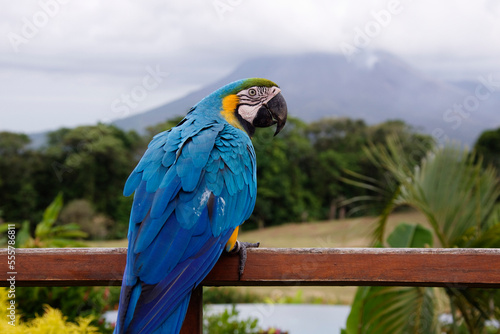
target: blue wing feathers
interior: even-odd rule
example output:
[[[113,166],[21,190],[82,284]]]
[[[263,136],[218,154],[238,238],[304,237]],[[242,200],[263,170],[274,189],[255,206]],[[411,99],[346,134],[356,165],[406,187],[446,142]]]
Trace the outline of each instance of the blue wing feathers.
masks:
[[[179,197],[178,205],[176,209],[176,215],[179,222],[182,227],[189,229],[196,225],[200,217],[205,209],[211,194],[210,190],[203,188],[194,194],[194,196]]]
[[[132,207],[131,214],[131,222],[138,223],[142,221],[145,217],[150,209],[152,200],[155,194],[146,192],[146,182],[142,181],[135,193],[134,200]]]
[[[161,182],[159,186],[160,188],[164,188],[173,187],[171,186],[177,187],[177,183],[180,183],[180,178],[178,174],[177,173],[175,168],[170,168],[163,176],[162,182]],[[170,197],[171,198],[177,193],[172,193]]]
[[[224,182],[230,196],[232,196],[236,194],[237,190],[233,174],[229,173],[226,171],[222,174],[224,177]]]
[[[141,285],[135,285],[132,290],[129,302],[129,308],[128,308],[126,313],[124,327],[127,328],[131,322],[135,311],[135,305],[136,307],[138,301],[141,294]]]
[[[179,333],[192,289],[201,282],[217,261],[234,229],[248,218],[253,209],[256,194],[255,155],[250,139],[245,133],[226,124],[194,119],[201,116],[192,112],[178,126],[154,137],[144,155],[128,179],[124,188],[124,194],[129,195],[135,192],[130,221],[128,257],[120,299],[119,315],[116,332],[171,333]]]
[[[159,161],[151,161],[142,172],[142,180],[144,181],[148,181],[152,176],[156,174],[157,171],[161,164],[161,162]]]
[[[196,256],[191,257],[185,261],[181,262],[172,272],[172,275],[167,276],[161,281],[155,285],[150,294],[146,300],[150,303],[156,304],[160,302],[172,303],[178,295],[184,294],[186,290],[190,290],[199,284],[206,274],[202,269],[211,264],[215,264],[221,253],[224,245],[232,232],[231,230],[227,234],[217,237],[210,237],[204,245],[200,249]],[[152,294],[155,298],[150,298]]]
[[[153,175],[147,180],[147,184],[146,191],[150,193],[154,192],[158,189],[160,184],[162,181],[163,177],[166,173],[167,172],[167,168],[160,164]]]
[[[190,239],[192,234],[192,230],[183,229],[182,227],[174,229],[172,225],[179,225],[174,223],[175,224],[167,224],[162,230],[155,241],[147,250],[142,253],[138,254],[138,260],[143,260],[143,270],[138,273],[141,278],[141,280],[148,284],[154,284],[158,282],[164,277],[170,273],[178,263],[189,243],[185,241]],[[175,216],[172,215],[169,220],[175,220]]]
[[[141,253],[150,245],[160,232],[161,230],[167,223],[165,223],[175,208],[175,203],[170,203],[165,210],[164,214],[157,218],[151,218],[151,216],[147,216],[141,224],[135,237],[140,233],[140,238],[134,242],[134,253]],[[174,226],[170,228],[174,230],[179,226]]]
[[[162,162],[163,166],[168,167],[169,167],[174,163],[176,158],[175,154],[173,154],[173,151],[165,152],[168,153],[164,155],[162,159]]]
[[[123,192],[124,196],[129,196],[134,192],[141,182],[142,180],[142,173],[138,173],[134,171],[130,175],[127,180],[124,187],[124,191]]]
[[[188,307],[191,294],[187,294],[184,298],[177,309],[170,315],[168,317],[162,325],[152,332],[152,334],[159,334],[173,332],[171,333],[176,333],[180,332],[182,325]]]
[[[197,251],[202,248],[204,244],[206,244],[209,240],[213,236],[210,228],[206,228],[210,225],[208,224],[198,224],[194,231],[190,241],[183,256],[180,260],[180,263],[196,255]],[[205,221],[208,221],[208,210],[204,210],[204,216],[199,219],[205,219]],[[200,231],[200,227],[204,228]]]
[[[182,301],[186,294],[189,294],[194,287],[198,285],[215,263],[222,252],[223,245],[220,237],[216,238],[212,237],[206,245],[201,249],[198,256],[181,263],[166,277],[157,284],[146,289],[140,297],[135,313],[135,317],[130,325],[130,332],[137,333],[142,330],[145,334],[151,332],[157,325],[161,324],[170,313],[175,310]],[[229,238],[230,235],[225,234],[223,238]],[[208,271],[205,267],[209,267]]]

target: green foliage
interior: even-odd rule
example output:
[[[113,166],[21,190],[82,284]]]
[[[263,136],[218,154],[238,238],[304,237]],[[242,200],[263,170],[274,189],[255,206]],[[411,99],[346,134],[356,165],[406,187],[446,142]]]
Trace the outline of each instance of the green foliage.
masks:
[[[222,304],[251,303],[283,304],[326,304],[332,302],[320,297],[312,297],[306,298],[303,294],[303,290],[299,290],[292,296],[283,294],[279,294],[271,296],[262,296],[247,290],[243,293],[240,289],[228,287],[204,287],[203,292],[203,300],[205,304]]]
[[[455,330],[459,331],[461,327],[467,329],[467,333],[480,334],[491,332],[487,325],[486,321],[490,319],[500,319],[500,291],[497,289],[468,289],[444,288],[449,299],[455,326]],[[498,330],[494,333],[499,333]]]
[[[435,301],[434,289],[423,287],[359,287],[356,294],[343,334],[357,334],[368,333],[372,334],[399,333],[437,333],[437,321],[435,311]],[[432,232],[420,225],[401,224],[396,227],[387,240],[388,244],[392,247],[432,247]]]
[[[373,164],[362,149],[369,143],[380,144],[387,135],[400,134],[404,148],[415,161],[423,155],[421,147],[426,148],[432,140],[419,134],[401,121],[392,121],[370,126],[359,120],[331,118],[308,124],[291,117],[279,136],[273,137],[273,129],[258,129],[253,139],[258,161],[258,196],[254,213],[247,223],[247,227],[261,227],[295,221],[300,222],[335,218],[344,214],[343,204],[354,213],[357,206],[353,199],[367,197],[370,189],[362,189],[351,183],[339,182],[349,170],[360,175],[368,175],[384,184],[390,181],[385,170]],[[75,200],[89,202],[95,215],[101,217],[99,228],[91,230],[88,219],[82,223],[93,238],[122,238],[126,237],[132,197],[123,197],[122,190],[126,180],[145,150],[152,136],[177,124],[181,118],[175,118],[149,128],[143,137],[134,132],[126,132],[111,125],[80,126],[72,129],[64,128],[49,133],[47,145],[39,150],[28,149],[29,139],[24,135],[0,132],[0,208],[6,221],[40,221],[45,207],[61,191],[69,203]]]
[[[367,150],[368,155],[374,164],[388,171],[395,185],[387,198],[386,205],[379,217],[374,235],[377,242],[382,243],[388,216],[395,208],[405,205],[411,206],[423,213],[432,229],[433,236],[439,243],[441,247],[500,247],[500,230],[499,209],[500,183],[495,169],[491,166],[483,168],[480,159],[476,159],[475,154],[461,149],[456,144],[432,149],[418,164],[412,162],[398,138],[389,138],[386,145],[371,145]],[[483,333],[487,319],[500,319],[500,292],[482,289],[460,289],[449,287],[444,290],[448,295],[454,321],[453,331],[458,333],[458,324],[464,323],[470,333]],[[379,192],[380,187],[369,178],[362,176],[353,181],[361,187]],[[401,237],[391,237],[387,240],[392,247],[397,239],[401,242]],[[399,231],[409,233],[412,230],[406,227]],[[415,238],[422,233],[414,233]]]
[[[81,324],[87,326],[91,319],[95,325],[99,317],[106,311],[111,309],[118,304],[120,288],[116,287],[108,287],[104,288],[92,287],[16,287],[16,298],[19,302],[18,308],[26,319],[35,319],[38,314],[43,314],[46,308],[45,304],[49,305],[45,316],[31,322],[44,329],[50,323],[57,323],[65,329],[63,324],[66,320],[80,322],[79,317],[88,317],[89,321]],[[86,245],[76,239],[86,237],[86,233],[82,232],[77,224],[56,225],[59,214],[63,206],[62,194],[59,194],[43,213],[43,218],[35,227],[34,237],[31,237],[30,232],[29,222],[24,222],[16,234],[16,247],[27,247],[31,248],[46,247],[54,247],[83,246]],[[98,332],[103,333],[109,330],[100,323]],[[73,333],[71,328],[77,326],[69,324],[67,333]],[[39,333],[46,333],[45,330]]]
[[[83,126],[72,129],[63,128],[49,133],[47,145],[37,150],[28,148],[29,139],[24,135],[0,132],[0,208],[6,221],[28,221],[32,222],[40,220],[43,210],[59,192],[63,192],[67,200],[83,199],[89,201],[97,212],[116,222],[112,227],[108,227],[108,237],[123,237],[127,232],[128,221],[131,199],[123,198],[122,191],[125,181],[145,148],[146,143],[137,133],[123,131],[111,125],[98,124],[94,126]]]
[[[379,334],[394,333],[424,333],[428,334],[437,333],[437,323],[434,312],[435,310],[434,302],[435,296],[431,288],[415,287],[359,287],[345,329],[342,333],[346,334],[361,333]]]
[[[431,231],[425,228],[418,224],[413,224],[401,223],[392,232],[387,239],[387,243],[394,248],[419,247],[421,248],[426,247],[432,247],[433,243],[433,236]]]
[[[62,224],[68,224],[75,223],[80,226],[81,229],[88,234],[91,239],[105,239],[108,234],[108,232],[112,225],[112,220],[102,214],[96,214],[90,202],[84,199],[78,199],[72,201],[64,207],[60,215],[59,219]]]
[[[77,239],[86,238],[88,234],[80,230],[80,226],[78,224],[72,223],[64,225],[55,225],[63,205],[62,193],[59,193],[52,203],[47,207],[43,214],[42,220],[35,227],[34,237],[31,237],[30,232],[30,226],[28,222],[23,223],[17,234],[16,241],[17,247],[30,248],[63,247],[81,247],[86,245]]]
[[[492,228],[499,222],[492,219],[492,214],[498,210],[497,200],[500,194],[500,185],[496,176],[496,171],[491,167],[483,169],[480,163],[475,161],[474,155],[454,145],[450,145],[440,148],[436,148],[425,157],[418,168],[411,168],[402,161],[398,161],[398,152],[397,147],[389,144],[390,155],[382,147],[377,148],[381,162],[394,176],[399,185],[399,194],[394,200],[394,206],[409,205],[421,211],[427,218],[440,242],[442,247],[471,247],[467,244],[475,243],[478,247],[476,240],[483,236],[486,231],[492,232]],[[379,225],[383,225],[387,222],[385,217],[379,221]]]
[[[303,186],[305,178],[300,168],[306,153],[310,149],[305,142],[301,142],[302,138],[300,135],[302,122],[291,119],[279,137],[273,137],[273,129],[258,129],[253,141],[257,157],[258,190],[256,206],[250,222],[261,226],[272,224],[279,224],[289,221],[303,221],[303,215],[307,215],[306,209],[310,194]],[[294,146],[290,145],[290,141],[295,141]]]
[[[263,302],[263,298],[256,294],[252,294],[251,292],[247,291],[244,293],[237,289],[229,287],[204,287],[203,292],[203,300],[205,304],[224,304],[247,303],[256,303]]]
[[[43,306],[43,310],[35,317],[31,319],[20,321],[21,317],[25,318],[23,314],[16,308],[16,318],[14,321],[15,326],[9,324],[10,318],[7,318],[10,314],[7,308],[10,304],[7,298],[8,294],[6,289],[0,289],[0,316],[2,320],[0,323],[0,332],[4,333],[21,334],[27,333],[36,334],[62,333],[75,334],[88,334],[99,333],[98,328],[91,324],[94,319],[92,316],[77,316],[74,321],[70,321],[58,310],[46,305]]]
[[[259,129],[254,136],[253,141],[257,156],[258,194],[256,206],[250,221],[254,226],[264,226],[293,221],[303,221],[335,218],[339,214],[339,207],[344,204],[352,208],[354,201],[346,201],[346,198],[365,197],[370,190],[362,190],[354,184],[340,181],[348,169],[354,173],[368,175],[386,185],[385,170],[374,165],[365,155],[364,146],[371,142],[378,143],[391,134],[401,134],[404,146],[414,160],[418,160],[433,145],[430,137],[420,135],[401,121],[391,121],[375,126],[367,126],[363,121],[346,119],[324,119],[318,122],[307,124],[297,119],[290,118],[280,135],[273,138],[272,129]]]
[[[442,324],[441,327],[441,334],[468,334],[470,333],[466,325],[463,321],[459,321],[458,323],[450,323]],[[482,334],[498,334],[499,330],[495,325],[496,324],[492,323],[486,326],[481,333]]]
[[[238,314],[239,314],[234,305],[230,311],[226,309],[223,313],[206,316],[204,319],[203,328],[203,332],[207,334],[246,334],[259,333],[258,323],[258,319],[254,318],[250,318],[245,320],[238,320]]]
[[[34,152],[28,148],[30,140],[26,135],[7,132],[0,132],[0,209],[3,213],[3,218],[8,221],[20,221],[35,218],[34,212],[39,201],[35,187],[31,181],[35,176],[40,158],[38,153]]]
[[[8,132],[2,131],[4,132],[0,132],[0,155],[4,156],[22,153],[22,152],[26,150],[26,146],[31,142],[28,136],[24,134],[20,134]]]
[[[119,224],[126,230],[127,218],[130,209],[123,206],[122,191],[125,182],[137,160],[137,149],[142,149],[142,141],[136,133],[132,132],[127,133],[113,126],[100,124],[96,126],[84,126],[69,130],[65,129],[51,134],[49,145],[44,152],[54,160],[52,166],[56,179],[52,182],[59,183],[60,188],[68,199],[85,199],[92,203],[96,210],[114,219],[126,219]]]
[[[264,298],[264,302],[268,304],[322,304],[326,303],[324,299],[320,297],[308,298],[306,299],[303,294],[303,290],[297,290],[297,292],[292,296],[284,294],[280,296],[269,296]]]
[[[474,150],[482,157],[484,166],[493,165],[497,170],[500,170],[500,129],[484,131],[477,140],[474,146]]]
[[[368,160],[372,170],[367,172],[359,172],[352,170],[345,170],[346,177],[341,179],[346,183],[364,191],[361,194],[358,190],[355,195],[343,203],[347,205],[354,205],[354,211],[367,211],[380,215],[380,222],[374,234],[376,243],[382,243],[384,238],[385,224],[389,214],[398,207],[402,205],[398,199],[401,191],[400,182],[415,169],[422,159],[434,147],[431,139],[415,134],[401,133],[395,132],[386,137],[382,143],[371,142],[363,148],[364,155]]]
[[[119,287],[16,287],[16,300],[20,301],[18,307],[26,319],[32,319],[38,314],[42,314],[44,309],[44,304],[47,304],[54,308],[58,309],[67,317],[69,321],[74,321],[81,316],[91,316],[97,319],[105,312],[114,308],[118,304],[120,289]]]

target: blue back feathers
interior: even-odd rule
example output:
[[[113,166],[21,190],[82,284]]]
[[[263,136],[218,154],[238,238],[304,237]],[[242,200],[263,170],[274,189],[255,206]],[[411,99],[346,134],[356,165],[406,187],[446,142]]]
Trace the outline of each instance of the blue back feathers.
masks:
[[[249,137],[245,132],[228,124],[220,114],[223,97],[256,84],[275,85],[269,81],[261,79],[249,79],[232,83],[216,91],[199,102],[179,125],[154,137],[142,158],[126,182],[123,195],[128,196],[135,192],[130,219],[128,255],[120,300],[119,314],[115,333],[178,333],[182,324],[191,292],[209,272],[221,254],[226,243],[236,227],[249,217],[254,208],[256,196],[256,162],[255,153]]]

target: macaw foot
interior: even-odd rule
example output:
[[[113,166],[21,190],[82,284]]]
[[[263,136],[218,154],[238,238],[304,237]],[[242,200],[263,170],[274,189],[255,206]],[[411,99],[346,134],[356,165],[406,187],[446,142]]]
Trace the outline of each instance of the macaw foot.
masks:
[[[258,248],[260,244],[261,243],[253,243],[236,241],[235,247],[229,252],[234,254],[237,253],[239,254],[239,266],[238,268],[239,280],[243,274],[247,258],[247,248]]]

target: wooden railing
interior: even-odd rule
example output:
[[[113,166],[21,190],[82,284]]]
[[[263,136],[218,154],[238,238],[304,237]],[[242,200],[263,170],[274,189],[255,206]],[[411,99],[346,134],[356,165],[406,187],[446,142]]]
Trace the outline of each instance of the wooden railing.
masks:
[[[248,258],[243,276],[238,280],[238,257],[224,254],[213,269],[198,288],[194,291],[183,328],[182,333],[201,333],[202,323],[202,286],[401,286],[470,287],[500,288],[500,249],[387,249],[379,248],[321,249],[317,248],[299,249],[268,249],[262,248],[248,250]],[[9,268],[8,261],[8,250],[0,249],[0,261],[2,269],[0,273],[0,286],[9,286],[14,276],[16,286],[99,286],[120,285],[126,259],[126,248],[76,248],[72,249],[15,249],[15,267]]]

